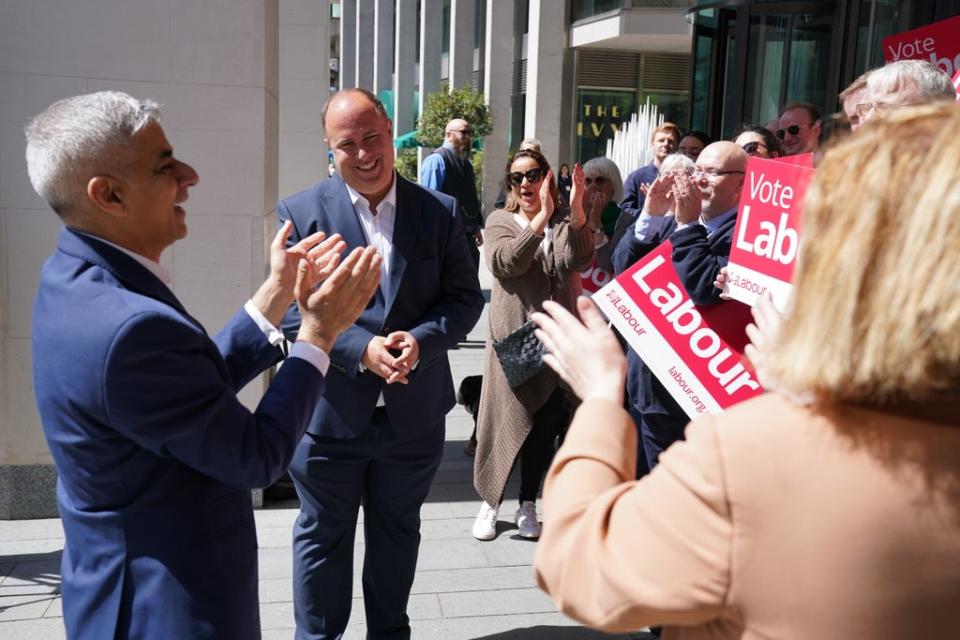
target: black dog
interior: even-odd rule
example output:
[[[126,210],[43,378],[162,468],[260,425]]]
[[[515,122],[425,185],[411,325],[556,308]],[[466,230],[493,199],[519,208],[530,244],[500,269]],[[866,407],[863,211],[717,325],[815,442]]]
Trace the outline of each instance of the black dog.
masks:
[[[482,385],[482,375],[474,375],[464,378],[459,387],[457,394],[457,402],[465,407],[468,413],[473,417],[474,425],[473,433],[464,448],[464,453],[469,456],[474,456],[477,444],[476,432],[476,428]]]

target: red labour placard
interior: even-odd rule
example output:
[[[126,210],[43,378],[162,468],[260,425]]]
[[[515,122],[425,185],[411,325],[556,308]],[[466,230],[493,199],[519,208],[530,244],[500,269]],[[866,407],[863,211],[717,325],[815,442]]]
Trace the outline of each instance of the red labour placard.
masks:
[[[750,320],[749,308],[739,302],[731,301],[704,307],[693,305],[673,265],[670,242],[666,241],[595,294],[592,298],[688,415],[718,414],[728,407],[762,393],[762,389],[742,352],[747,342],[745,327]]]
[[[942,69],[952,78],[960,71],[960,15],[905,32],[887,37],[883,39],[883,54],[886,63],[909,59],[925,60]]]
[[[752,305],[760,295],[767,291],[771,293],[777,308],[784,309],[792,291],[791,279],[799,249],[802,202],[806,188],[815,171],[811,168],[758,158],[751,157],[748,163],[727,271],[726,293],[736,300]]]

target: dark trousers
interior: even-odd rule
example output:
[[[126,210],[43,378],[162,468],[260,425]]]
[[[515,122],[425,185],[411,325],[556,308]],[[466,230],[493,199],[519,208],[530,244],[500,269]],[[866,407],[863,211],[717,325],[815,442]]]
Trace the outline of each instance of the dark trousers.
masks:
[[[533,415],[533,425],[519,452],[520,472],[520,484],[519,501],[535,501],[555,450],[555,440],[570,422],[570,413],[563,390],[557,388],[545,404]]]
[[[643,413],[640,417],[640,435],[642,439],[642,445],[646,458],[648,468],[651,472],[658,462],[659,454],[675,442],[684,439],[684,430],[689,421],[686,416],[680,417],[655,413]]]
[[[341,638],[349,620],[352,600],[354,538],[359,506],[363,503],[365,548],[362,580],[368,639],[410,639],[410,630],[406,607],[415,572],[420,538],[420,511],[442,457],[445,430],[443,421],[421,436],[403,439],[389,424],[384,411],[377,410],[369,427],[355,440],[338,440],[306,434],[297,448],[289,471],[301,500],[301,511],[293,529],[293,586],[297,640],[323,640]]]

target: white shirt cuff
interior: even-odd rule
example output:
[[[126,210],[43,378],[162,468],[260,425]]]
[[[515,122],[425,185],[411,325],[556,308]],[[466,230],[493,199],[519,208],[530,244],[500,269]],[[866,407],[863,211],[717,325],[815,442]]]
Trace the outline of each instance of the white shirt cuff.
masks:
[[[275,346],[279,346],[283,342],[284,338],[283,334],[267,320],[257,307],[253,304],[252,300],[248,300],[244,305],[244,309],[249,316],[264,334],[269,343]]]
[[[321,349],[307,342],[299,341],[294,342],[290,350],[289,358],[295,357],[303,359],[307,361],[320,371],[322,375],[326,376],[330,362],[329,356]]]
[[[644,212],[638,217],[635,227],[635,235],[638,240],[644,241],[648,239],[659,231],[663,224],[667,216],[652,216]]]

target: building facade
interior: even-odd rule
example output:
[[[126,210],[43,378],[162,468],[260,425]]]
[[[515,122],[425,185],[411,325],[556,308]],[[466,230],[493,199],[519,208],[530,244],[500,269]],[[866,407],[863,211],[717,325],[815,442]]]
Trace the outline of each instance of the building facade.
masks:
[[[689,11],[694,25],[693,72],[690,77],[690,125],[716,136],[728,137],[740,123],[765,123],[776,117],[783,106],[796,101],[813,102],[824,114],[838,111],[837,94],[865,70],[883,65],[881,42],[885,37],[960,14],[960,0],[828,0],[777,2],[766,0],[699,0]]]

